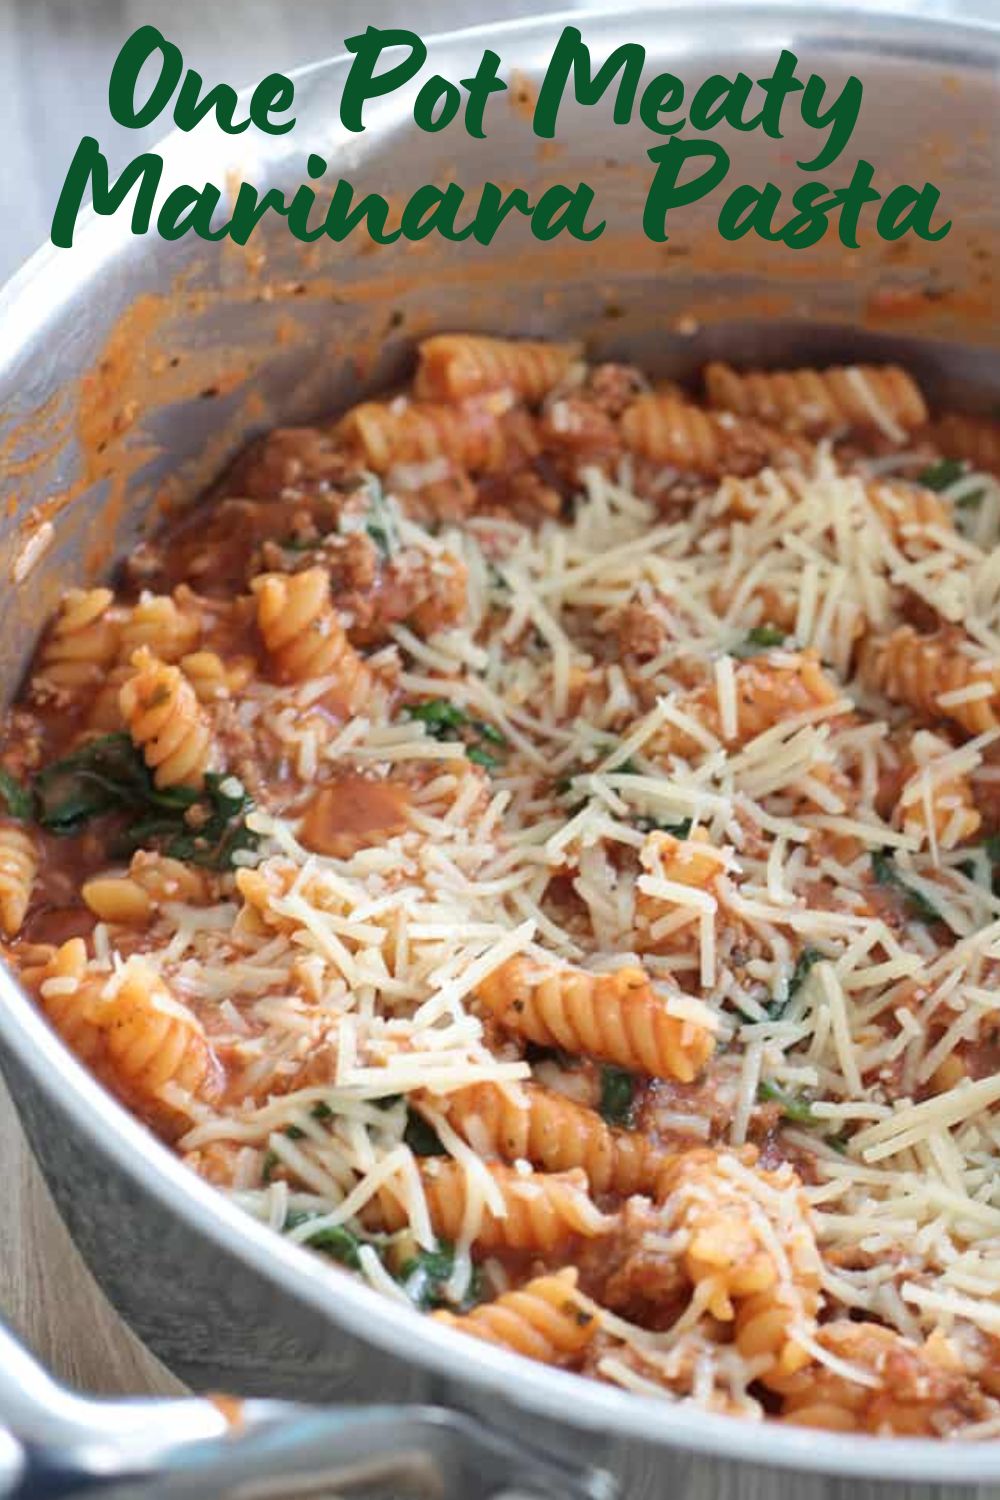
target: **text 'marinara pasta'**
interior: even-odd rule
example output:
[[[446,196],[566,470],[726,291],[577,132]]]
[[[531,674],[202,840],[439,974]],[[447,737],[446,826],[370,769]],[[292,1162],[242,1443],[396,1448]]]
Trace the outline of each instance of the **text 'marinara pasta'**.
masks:
[[[434,135],[451,129],[485,141],[496,96],[511,95],[539,141],[570,140],[581,109],[610,108],[614,126],[641,125],[655,140],[644,149],[652,168],[641,209],[641,232],[653,242],[665,242],[687,207],[716,196],[718,235],[732,242],[751,235],[798,250],[813,245],[831,231],[846,248],[858,249],[861,222],[881,240],[945,238],[952,224],[940,214],[940,190],[930,182],[876,186],[876,165],[860,157],[848,172],[843,159],[862,110],[864,84],[853,74],[834,86],[814,72],[800,77],[797,55],[784,48],[764,76],[714,74],[693,84],[671,71],[651,73],[644,45],[626,41],[597,62],[578,27],[567,25],[560,33],[536,93],[501,77],[502,55],[486,48],[474,72],[457,80],[429,70],[428,45],[409,29],[373,27],[349,39],[338,116],[347,140],[376,124],[380,105],[405,103],[416,129]],[[524,188],[485,180],[468,189],[455,182],[407,185],[401,204],[354,185],[317,152],[305,154],[304,179],[291,194],[242,181],[231,196],[223,183],[165,185],[163,156],[153,150],[138,154],[114,180],[99,141],[87,135],[72,158],[54,213],[50,238],[59,247],[71,247],[80,211],[89,192],[97,215],[114,215],[132,199],[131,232],[175,240],[187,235],[244,245],[264,218],[277,216],[297,241],[342,241],[359,232],[379,244],[439,237],[490,245],[506,220],[526,219],[535,239],[597,241],[607,228],[596,189],[585,181],[551,183],[533,196]],[[190,132],[208,118],[225,134],[285,135],[295,130],[295,80],[273,72],[244,94],[223,83],[207,86],[198,72],[185,66],[181,49],[150,24],[130,35],[116,59],[108,85],[112,119],[127,129],[144,129],[169,115],[180,132]],[[771,181],[734,183],[731,153],[713,133],[758,133],[780,143],[794,114],[810,145],[795,164],[804,177],[789,195]],[[825,174],[837,164],[840,185],[831,185]]]

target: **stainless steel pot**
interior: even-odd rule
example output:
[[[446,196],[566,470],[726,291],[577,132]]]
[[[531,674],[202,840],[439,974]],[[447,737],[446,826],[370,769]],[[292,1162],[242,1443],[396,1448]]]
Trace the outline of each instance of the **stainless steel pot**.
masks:
[[[170,178],[220,181],[233,169],[261,186],[295,187],[310,149],[329,157],[334,172],[393,197],[423,182],[518,182],[536,192],[553,180],[592,182],[610,229],[594,246],[541,245],[513,222],[491,248],[439,241],[374,250],[361,238],[304,250],[277,225],[263,227],[247,251],[132,237],[124,219],[89,221],[72,252],[40,251],[0,298],[1,566],[10,580],[0,603],[0,669],[12,689],[58,590],[124,553],[167,502],[182,503],[257,429],[317,417],[402,374],[413,336],[441,327],[589,337],[594,350],[681,375],[718,353],[762,363],[890,356],[908,360],[935,398],[989,406],[1000,394],[990,315],[1000,215],[995,129],[1000,91],[1000,30],[985,15],[965,22],[902,1],[893,9],[795,4],[663,5],[640,9],[626,26],[615,13],[541,19],[456,33],[432,44],[431,64],[451,78],[465,76],[492,45],[528,91],[538,82],[561,24],[575,19],[598,56],[628,36],[646,43],[650,71],[676,70],[692,85],[713,71],[763,73],[785,45],[833,84],[855,71],[866,86],[861,121],[844,160],[821,174],[834,186],[846,181],[858,155],[875,162],[880,183],[937,181],[956,227],[945,241],[845,250],[832,238],[798,253],[751,239],[723,248],[713,229],[719,199],[685,210],[665,246],[642,240],[638,218],[649,174],[643,130],[612,125],[610,107],[564,108],[557,149],[538,149],[520,105],[494,100],[487,141],[415,132],[404,99],[371,109],[363,136],[344,133],[336,116],[347,60],[328,61],[297,76],[296,132],[276,140],[220,139],[204,128],[166,144]],[[818,1494],[823,1474],[901,1482],[1000,1483],[1000,1446],[859,1439],[743,1424],[538,1368],[409,1314],[253,1223],[185,1169],[98,1087],[63,1048],[10,977],[0,974],[0,1035],[5,1073],[56,1201],[94,1274],[139,1335],[192,1386],[309,1401],[431,1403],[481,1419],[527,1457],[529,1443],[561,1465],[538,1480],[569,1493],[568,1468],[607,1468],[634,1497],[766,1482],[770,1494]],[[731,184],[771,179],[790,192],[808,134],[790,117],[783,143],[733,134]],[[66,1401],[0,1351],[0,1364],[42,1402],[31,1443],[59,1438]],[[213,1469],[212,1493],[244,1493],[247,1469],[234,1466]],[[416,1413],[398,1432],[418,1444],[449,1421]],[[454,1420],[448,1432],[461,1447],[472,1429]],[[217,1428],[199,1407],[198,1441]],[[387,1447],[376,1413],[369,1447]],[[691,1454],[711,1457],[692,1481]]]

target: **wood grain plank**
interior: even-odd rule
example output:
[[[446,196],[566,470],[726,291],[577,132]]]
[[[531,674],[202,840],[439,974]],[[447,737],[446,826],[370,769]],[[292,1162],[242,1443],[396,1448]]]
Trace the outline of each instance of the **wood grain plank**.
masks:
[[[178,1381],[139,1343],[114,1312],[85,1267],[66,1232],[27,1147],[7,1091],[0,1082],[0,1179],[6,1186],[6,1209],[0,1217],[0,1312],[53,1374],[73,1387],[106,1394],[139,1393],[174,1395],[184,1390]]]

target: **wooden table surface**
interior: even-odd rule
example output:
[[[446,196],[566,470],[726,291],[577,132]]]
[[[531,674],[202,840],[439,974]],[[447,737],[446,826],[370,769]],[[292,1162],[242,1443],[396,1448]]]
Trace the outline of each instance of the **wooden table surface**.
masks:
[[[109,140],[105,89],[111,64],[123,40],[135,26],[154,18],[206,77],[238,83],[341,50],[341,39],[368,24],[412,24],[418,11],[422,31],[473,21],[477,12],[497,16],[538,11],[542,5],[526,0],[427,0],[415,6],[400,0],[170,0],[169,6],[133,0],[0,0],[0,209],[0,281],[46,236],[56,193],[73,150],[84,132]],[[174,1393],[178,1382],[132,1338],[89,1276],[59,1220],[25,1147],[11,1104],[0,1083],[0,1180],[6,1189],[0,1216],[0,1311],[58,1376],[81,1388],[103,1392]],[[809,1495],[843,1496],[846,1487],[833,1481],[828,1485],[807,1485]],[[859,1482],[851,1485],[853,1500],[866,1500],[873,1488]],[[746,1486],[737,1483],[730,1500],[750,1500]],[[948,1487],[935,1487],[936,1500],[948,1500]],[[692,1472],[691,1493],[703,1493]],[[754,1486],[753,1500],[766,1500]]]

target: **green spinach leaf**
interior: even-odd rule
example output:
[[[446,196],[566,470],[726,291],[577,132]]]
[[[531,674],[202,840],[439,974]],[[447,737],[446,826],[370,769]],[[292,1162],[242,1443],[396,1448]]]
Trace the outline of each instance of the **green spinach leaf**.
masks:
[[[34,779],[34,788],[38,820],[42,826],[57,834],[75,835],[93,818],[112,811],[175,812],[179,807],[182,811],[194,802],[197,794],[182,789],[172,792],[158,792],[140,753],[126,733],[111,733],[97,738],[44,768]]]
[[[601,1092],[599,1110],[606,1122],[612,1125],[630,1128],[634,1127],[637,1083],[635,1076],[627,1070],[612,1065],[604,1064],[600,1071]]]
[[[319,1231],[304,1242],[307,1247],[326,1255],[343,1265],[354,1270],[360,1269],[359,1249],[366,1242],[344,1226],[334,1226]],[[319,1218],[319,1214],[308,1212],[292,1211],[287,1215],[284,1226],[284,1232],[297,1228],[313,1219]]]
[[[466,753],[468,760],[483,767],[488,770],[496,770],[502,763],[497,757],[480,744],[472,744],[467,748]]]
[[[904,896],[908,915],[915,920],[930,924],[943,920],[940,913],[931,901],[920,891],[909,885],[899,873],[892,852],[888,850],[881,850],[872,852],[871,858],[873,874],[876,882],[880,885],[897,888]]]
[[[407,1108],[407,1121],[403,1137],[404,1143],[419,1157],[444,1156],[448,1154],[434,1129],[411,1105]]]
[[[634,826],[639,832],[648,833],[654,831],[661,831],[666,832],[678,839],[683,840],[688,838],[692,829],[694,820],[689,817],[676,823],[662,822],[650,817],[637,817],[632,820]]]
[[[451,741],[459,738],[459,730],[469,723],[468,715],[459,706],[444,699],[439,698],[405,705],[405,712],[409,718],[423,724],[430,736],[443,741]]]
[[[939,492],[945,490],[962,478],[968,473],[968,465],[956,459],[945,458],[923,470],[917,477],[917,482],[929,489]],[[980,488],[963,495],[956,500],[955,504],[960,508],[974,508],[980,504],[985,494],[985,488]]]
[[[780,1108],[782,1117],[792,1123],[811,1128],[821,1128],[825,1122],[815,1115],[811,1101],[804,1095],[785,1092],[767,1080],[763,1080],[759,1083],[757,1096],[759,1101],[776,1103]],[[844,1132],[822,1136],[825,1143],[840,1154],[846,1154],[849,1136]]]
[[[927,488],[937,492],[943,491],[962,478],[966,471],[964,463],[953,458],[945,458],[928,466],[916,476],[917,482]]]
[[[378,549],[384,561],[389,561],[400,547],[395,519],[382,491],[381,485],[375,479],[370,479],[367,485],[369,500],[365,523],[365,530]]]
[[[34,814],[34,799],[31,789],[23,785],[4,769],[0,767],[0,799],[5,804],[7,811],[12,818],[24,821],[32,820]]]
[[[232,868],[239,852],[256,850],[258,839],[245,823],[254,804],[240,782],[229,774],[207,773],[202,791],[186,787],[158,788],[142,756],[126,733],[113,733],[93,740],[42,770],[33,781],[38,821],[51,832],[66,836],[76,835],[95,817],[114,812],[130,815],[128,825],[119,838],[118,851],[122,856],[142,847],[156,846],[166,856],[218,870]]]
[[[790,1003],[801,989],[813,967],[824,958],[824,954],[818,950],[807,946],[799,954],[790,977],[786,997],[782,1000],[774,1000],[767,1008],[768,1018],[773,1020],[781,1018]]]
[[[410,719],[423,723],[428,734],[440,741],[462,743],[468,760],[489,770],[496,770],[503,762],[488,746],[507,748],[508,743],[504,735],[494,726],[482,720],[473,719],[459,706],[444,699],[434,699],[406,705],[404,711]]]
[[[417,1307],[428,1310],[444,1306],[454,1306],[444,1298],[444,1290],[454,1271],[455,1261],[453,1246],[442,1241],[436,1250],[422,1250],[403,1264],[398,1275],[400,1284]],[[482,1274],[474,1267],[470,1284],[458,1310],[466,1311],[483,1299]]]
[[[769,1081],[763,1079],[758,1086],[758,1099],[765,1102],[772,1102],[779,1105],[783,1117],[794,1123],[814,1127],[818,1122],[812,1108],[811,1102],[803,1095],[787,1093]]]
[[[764,624],[751,629],[743,641],[730,649],[729,655],[742,659],[750,657],[783,645],[786,639],[786,633],[775,626]]]

